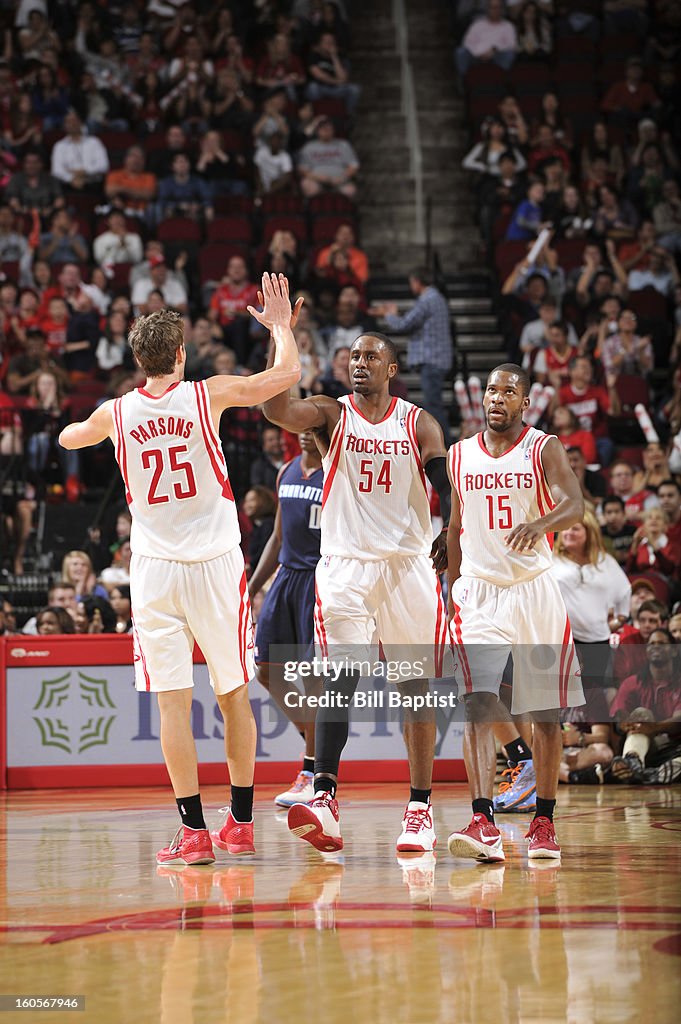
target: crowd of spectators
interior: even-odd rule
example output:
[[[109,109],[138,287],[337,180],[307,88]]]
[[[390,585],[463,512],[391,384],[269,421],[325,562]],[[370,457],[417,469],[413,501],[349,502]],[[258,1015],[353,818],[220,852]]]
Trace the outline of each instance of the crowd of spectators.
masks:
[[[301,392],[343,394],[350,390],[341,350],[372,320],[367,311],[368,260],[359,243],[356,203],[359,163],[350,138],[360,91],[349,64],[350,30],[343,0],[296,0],[290,3],[182,2],[45,4],[45,0],[24,0],[3,5],[3,49],[0,55],[0,487],[3,491],[2,567],[21,575],[31,520],[41,499],[77,501],[113,473],[109,446],[83,454],[63,452],[55,442],[62,425],[140,383],[126,337],[132,318],[166,306],[185,315],[188,378],[201,379],[215,373],[255,373],[266,365],[268,338],[245,309],[257,303],[258,282],[263,271],[284,272],[306,303],[297,329],[305,363]],[[250,477],[263,458],[263,418],[257,410],[233,410],[223,418],[222,440],[237,499],[261,481]],[[283,438],[285,454],[295,453],[295,438]],[[242,516],[247,535],[251,518]]]
[[[535,384],[550,389],[538,425],[560,437],[588,504],[585,519],[556,540],[555,570],[566,601],[588,688],[588,711],[573,717],[565,733],[564,781],[602,781],[605,769],[624,781],[664,781],[653,772],[680,751],[678,726],[666,746],[655,738],[666,731],[650,720],[681,718],[681,666],[668,645],[677,639],[664,632],[681,606],[681,217],[681,11],[675,3],[639,0],[532,0],[457,3],[458,40],[455,59],[469,120],[471,146],[463,161],[475,191],[482,242],[496,284],[499,321],[510,359],[523,364]],[[644,406],[652,421],[644,435],[635,406]],[[647,745],[630,739],[647,729]]]

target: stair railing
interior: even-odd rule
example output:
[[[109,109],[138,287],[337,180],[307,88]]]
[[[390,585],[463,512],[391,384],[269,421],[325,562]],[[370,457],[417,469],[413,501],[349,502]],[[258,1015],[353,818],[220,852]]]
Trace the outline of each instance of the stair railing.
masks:
[[[418,245],[425,244],[425,230],[422,155],[415,90],[412,70],[408,54],[408,27],[405,0],[393,0],[392,6],[396,37],[396,46],[401,65],[400,71],[401,83],[401,111],[406,120],[407,142],[409,153],[409,173],[414,183],[414,199],[415,211],[414,242]]]

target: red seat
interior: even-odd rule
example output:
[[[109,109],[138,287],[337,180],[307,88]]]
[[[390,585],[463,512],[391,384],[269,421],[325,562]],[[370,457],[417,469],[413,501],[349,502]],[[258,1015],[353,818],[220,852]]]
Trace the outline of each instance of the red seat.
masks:
[[[558,253],[560,266],[566,273],[571,270],[581,266],[585,243],[584,239],[565,239],[554,243],[553,247]]]
[[[528,243],[525,241],[502,241],[496,246],[495,253],[495,263],[501,284],[517,264],[526,255],[528,248]]]
[[[514,65],[509,74],[510,81],[518,96],[523,91],[545,93],[551,88],[551,69],[547,63],[531,61],[533,62],[519,62]]]
[[[236,242],[251,243],[253,234],[251,220],[245,216],[234,215],[229,217],[219,217],[206,225],[206,241],[227,243]]]
[[[276,193],[271,195],[265,195],[262,200],[262,204],[261,209],[264,216],[268,216],[275,213],[304,215],[304,203],[302,197],[296,194],[290,193]]]
[[[220,281],[224,275],[228,261],[233,255],[238,255],[248,259],[249,253],[249,247],[240,243],[222,244],[224,243],[211,242],[202,246],[199,253],[199,270],[200,280],[202,285],[209,281]]]
[[[292,232],[300,244],[306,244],[308,232],[306,219],[303,215],[289,214],[276,214],[267,218],[264,225],[263,232],[263,242],[269,242],[276,230],[287,230]]]
[[[347,109],[344,100],[337,98],[328,97],[318,99],[313,101],[313,108],[316,116],[321,115],[327,117],[336,122],[337,126],[341,126],[347,116]]]
[[[218,216],[229,216],[235,214],[246,214],[251,215],[253,211],[253,199],[249,196],[230,196],[216,196],[213,204],[215,212]]]
[[[169,217],[159,222],[157,229],[157,240],[170,242],[177,241],[200,242],[202,239],[201,227],[198,222],[185,217]]]
[[[11,282],[15,284],[18,284],[19,264],[17,261],[7,261],[0,263],[0,272],[2,275],[2,280]]]
[[[617,378],[615,387],[619,398],[622,409],[622,414],[632,413],[637,404],[643,404],[646,408],[649,406],[650,398],[649,389],[645,380],[638,376],[631,374],[620,374]]]
[[[491,93],[501,97],[508,90],[508,73],[493,63],[474,64],[467,73],[465,79],[466,90],[471,94]]]
[[[346,215],[332,214],[321,214],[312,219],[311,226],[311,230],[310,235],[312,244],[318,245],[332,242],[339,227],[348,224],[352,225],[357,241],[357,230],[354,218]]]
[[[311,215],[316,215],[322,213],[331,213],[340,214],[345,213],[356,216],[356,206],[352,199],[340,193],[326,193],[320,195],[311,197],[308,202],[308,208]]]
[[[630,291],[627,305],[634,311],[639,318],[656,319],[664,320],[668,314],[668,303],[665,296],[650,285],[642,289]]]
[[[129,277],[133,264],[125,262],[113,264],[110,269],[112,274],[111,281],[111,285],[112,289],[118,292],[125,291],[129,291]]]
[[[501,96],[500,94],[478,94],[470,97],[467,105],[468,119],[474,125],[476,132],[479,131],[480,122],[487,116],[498,116],[498,107]]]

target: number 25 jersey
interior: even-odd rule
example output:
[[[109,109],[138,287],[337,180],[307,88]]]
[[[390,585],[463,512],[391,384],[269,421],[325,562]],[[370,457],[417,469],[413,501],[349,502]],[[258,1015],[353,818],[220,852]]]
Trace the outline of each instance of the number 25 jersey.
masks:
[[[156,398],[143,388],[138,388],[115,400],[113,409],[115,454],[125,484],[126,498],[132,515],[131,546],[133,553],[172,561],[193,562],[211,559],[228,552],[241,542],[236,508],[220,443],[210,414],[210,399],[206,382],[181,382],[170,386],[163,395]]]
[[[328,451],[323,460],[324,478],[321,520],[321,554],[376,561],[398,555],[429,554],[432,546],[432,531],[425,475],[421,462],[416,433],[416,425],[421,409],[400,398],[393,398],[383,419],[374,424],[359,411],[352,395],[339,397],[340,417],[331,437]]]
[[[460,502],[461,522],[460,542],[462,554],[461,576],[478,578],[499,586],[507,586],[531,580],[552,567],[551,545],[546,535],[538,541],[532,551],[516,552],[506,546],[505,540],[514,527],[540,518],[553,508],[554,504],[543,470],[541,453],[550,436],[532,427],[526,426],[512,448],[499,457],[491,456],[485,446],[483,432],[452,445],[448,454],[449,470]]]

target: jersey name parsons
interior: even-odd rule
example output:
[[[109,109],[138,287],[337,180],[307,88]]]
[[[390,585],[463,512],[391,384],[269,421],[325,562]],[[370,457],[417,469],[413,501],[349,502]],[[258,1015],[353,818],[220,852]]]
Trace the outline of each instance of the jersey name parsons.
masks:
[[[545,535],[536,544],[532,551],[518,552],[510,550],[504,541],[515,526],[541,518],[555,506],[544,473],[541,454],[550,436],[532,427],[525,427],[514,446],[496,459],[485,449],[483,432],[452,445],[449,451],[449,469],[460,502],[461,524],[460,542],[462,554],[461,575],[481,579],[499,586],[507,586],[532,579],[551,568],[552,564],[551,542]]]
[[[205,382],[182,382],[172,385],[163,395],[155,397],[143,388],[136,389],[115,400],[113,409],[115,454],[125,483],[126,496],[132,516],[131,545],[133,553],[172,561],[193,562],[211,559],[227,553],[240,543],[240,534],[236,509],[221,445],[211,417],[209,392]]]
[[[429,554],[432,544],[432,530],[425,474],[421,461],[416,432],[421,409],[400,398],[393,398],[383,419],[373,424],[358,410],[353,395],[340,397],[340,419],[332,435],[328,451],[323,460],[324,480],[321,523],[321,554],[375,561],[394,556]]]

